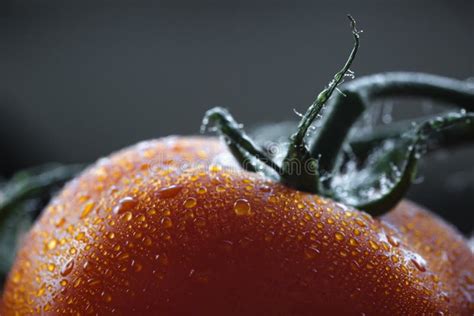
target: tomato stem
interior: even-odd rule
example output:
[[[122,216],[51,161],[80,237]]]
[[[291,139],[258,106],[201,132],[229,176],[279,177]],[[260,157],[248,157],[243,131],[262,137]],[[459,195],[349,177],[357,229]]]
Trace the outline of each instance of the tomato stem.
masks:
[[[407,191],[412,180],[415,176],[418,162],[424,154],[440,147],[438,146],[430,146],[431,142],[438,140],[453,143],[461,141],[474,141],[474,113],[462,111],[440,114],[421,122],[410,129],[406,130],[394,138],[383,141],[391,146],[382,145],[372,148],[373,154],[359,171],[350,170],[352,179],[360,178],[364,181],[340,184],[333,180],[328,191],[332,198],[369,212],[373,215],[379,215],[394,207]],[[457,136],[459,131],[463,131],[463,136],[460,140]],[[359,161],[365,161],[356,155],[355,160]],[[337,176],[341,176],[345,171],[338,171]]]
[[[372,75],[358,79],[341,86],[342,93],[331,99],[326,106],[328,112],[322,125],[311,147],[311,155],[315,157],[321,155],[319,162],[321,170],[332,172],[340,149],[350,130],[361,114],[374,104],[374,101],[381,98],[410,96],[428,98],[432,100],[446,102],[460,108],[464,108],[469,111],[474,111],[474,84],[467,82],[430,74],[403,72],[395,72]]]
[[[412,129],[414,124],[418,125],[423,122],[436,118],[439,115],[443,116],[448,113],[444,113],[442,114],[432,115],[414,119],[415,120],[404,120],[381,126],[375,128],[369,132],[361,133],[350,137],[348,141],[350,149],[358,158],[363,159],[367,158],[374,149],[383,145],[383,143],[390,139],[398,137],[408,130]],[[460,124],[452,126],[441,134],[433,135],[429,142],[427,144],[427,150],[430,152],[440,148],[446,148],[459,146],[471,141],[474,127],[472,124]]]
[[[203,120],[201,131],[205,131],[212,124],[216,131],[222,135],[226,139],[227,144],[231,144],[230,148],[237,160],[244,169],[250,171],[254,171],[260,169],[257,165],[255,159],[263,163],[274,170],[278,174],[282,174],[281,168],[262,150],[259,148],[243,130],[226,109],[220,107],[216,107],[207,111]]]
[[[319,170],[318,156],[312,156],[307,147],[305,140],[308,130],[321,111],[323,107],[339,84],[343,81],[344,77],[348,71],[357,53],[359,46],[359,33],[356,27],[356,23],[352,16],[348,15],[351,25],[352,32],[354,39],[354,46],[345,64],[340,71],[336,73],[334,77],[327,87],[321,92],[310,106],[301,120],[297,128],[297,132],[292,136],[288,150],[282,164],[283,173],[281,177],[284,183],[299,190],[318,193],[321,191],[321,186]]]
[[[474,141],[474,84],[438,76],[418,73],[387,73],[364,77],[338,87],[348,73],[359,46],[359,33],[356,28],[354,19],[349,16],[353,35],[355,40],[353,48],[344,66],[310,106],[298,125],[296,133],[290,136],[286,154],[280,166],[274,161],[247,136],[240,126],[224,108],[213,108],[206,113],[203,123],[207,126],[212,123],[215,131],[224,137],[232,153],[246,171],[262,172],[273,178],[276,171],[278,180],[288,186],[298,190],[319,194],[366,211],[374,215],[378,215],[391,209],[405,194],[416,172],[418,161],[423,154],[439,148]],[[363,112],[371,107],[376,99],[396,96],[412,96],[429,98],[434,100],[447,102],[470,111],[450,112],[419,119],[415,122],[399,122],[382,128],[378,128],[367,134],[352,138],[348,137],[349,132]],[[309,149],[305,141],[309,130],[314,121],[321,113],[326,103],[329,110]],[[336,88],[340,92],[330,99]],[[273,173],[262,167],[262,163],[271,169]]]

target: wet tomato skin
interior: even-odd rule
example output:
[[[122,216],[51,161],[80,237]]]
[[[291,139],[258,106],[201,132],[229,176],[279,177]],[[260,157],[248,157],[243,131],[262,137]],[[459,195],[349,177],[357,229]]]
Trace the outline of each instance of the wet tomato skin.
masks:
[[[199,315],[362,315],[471,315],[474,310],[474,275],[473,256],[465,241],[451,226],[411,202],[403,201],[396,208],[379,219],[319,196],[296,191],[252,173],[239,170],[223,145],[214,138],[172,137],[138,144],[100,160],[72,182],[50,203],[23,243],[3,293],[3,315],[34,314],[128,315],[133,314]]]

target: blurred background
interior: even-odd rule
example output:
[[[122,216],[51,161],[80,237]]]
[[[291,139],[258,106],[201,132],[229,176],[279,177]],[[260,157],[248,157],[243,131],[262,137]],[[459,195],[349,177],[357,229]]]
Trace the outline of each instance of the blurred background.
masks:
[[[251,0],[230,1],[220,0],[116,1],[2,0],[0,6],[0,174],[7,176],[20,169],[52,161],[65,163],[94,161],[99,157],[138,141],[173,134],[197,134],[204,110],[216,105],[227,106],[238,120],[250,128],[259,124],[297,119],[293,107],[302,113],[345,61],[352,44],[346,13],[352,13],[363,32],[359,54],[352,68],[358,77],[378,72],[398,70],[419,71],[466,79],[474,75],[474,4],[473,0],[365,1],[315,1]],[[432,156],[424,163],[420,177],[409,193],[410,198],[436,211],[467,233],[474,229],[474,149],[470,148]],[[392,107],[394,117],[437,110],[429,102],[409,102]]]

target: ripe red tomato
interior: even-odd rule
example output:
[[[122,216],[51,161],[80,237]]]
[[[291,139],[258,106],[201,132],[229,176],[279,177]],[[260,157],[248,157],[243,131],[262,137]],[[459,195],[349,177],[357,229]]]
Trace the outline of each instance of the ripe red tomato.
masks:
[[[124,315],[356,315],[472,315],[474,311],[474,257],[466,242],[456,230],[431,213],[408,201],[401,202],[394,210],[379,218],[315,195],[294,190],[237,168],[224,145],[212,138],[166,138],[142,143],[100,160],[67,186],[49,205],[24,241],[5,288],[3,315],[31,314]]]

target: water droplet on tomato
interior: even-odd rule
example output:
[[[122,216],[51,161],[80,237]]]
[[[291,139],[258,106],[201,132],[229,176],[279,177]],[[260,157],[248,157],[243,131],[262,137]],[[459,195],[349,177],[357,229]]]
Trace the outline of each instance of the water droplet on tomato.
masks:
[[[83,278],[80,277],[76,278],[73,285],[75,288],[79,287],[79,285],[81,285],[83,280],[81,279]]]
[[[345,237],[343,233],[339,232],[336,232],[335,235],[336,240],[340,241],[344,240],[344,236]]]
[[[218,165],[212,165],[209,167],[209,171],[212,172],[218,172],[222,170],[222,167]]]
[[[354,221],[360,226],[362,227],[366,227],[366,223],[365,222],[358,218],[357,217]]]
[[[111,295],[104,292],[102,292],[101,295],[103,300],[108,303],[112,301],[112,297]]]
[[[133,209],[138,203],[133,197],[127,196],[129,197],[125,197],[119,200],[118,204],[114,207],[113,212],[115,214],[121,214],[128,211]]]
[[[379,245],[374,241],[373,240],[369,240],[369,244],[370,246],[373,250],[377,250],[379,249]]]
[[[82,219],[86,218],[90,213],[92,211],[95,204],[94,202],[90,202],[86,204],[85,205],[81,214],[80,217]]]
[[[204,187],[200,187],[195,191],[199,194],[205,194],[207,191],[208,190]]]
[[[163,217],[161,221],[162,226],[165,228],[169,228],[173,226],[173,222],[172,222],[171,218],[167,217]]]
[[[64,217],[61,217],[57,222],[56,220],[55,226],[59,228],[60,227],[62,227],[65,223],[66,221]]]
[[[60,273],[62,276],[66,276],[70,274],[72,271],[74,267],[74,260],[70,260],[65,264]]]
[[[307,260],[308,259],[313,259],[321,252],[313,245],[304,249],[304,254]]]
[[[52,239],[46,243],[46,246],[47,250],[53,250],[57,245],[57,241],[56,239]]]
[[[396,237],[389,235],[391,234],[386,234],[387,241],[394,247],[398,247],[400,243],[398,239]]]
[[[131,220],[133,216],[131,212],[128,211],[124,213],[123,214],[121,217],[122,219],[126,221],[130,221]]]
[[[146,217],[142,214],[140,214],[140,215],[136,217],[136,220],[139,222],[144,222],[146,221]]]
[[[76,240],[79,241],[83,241],[83,242],[87,241],[87,240],[86,236],[84,232],[79,232],[75,237]]]
[[[174,197],[180,193],[183,188],[182,186],[178,185],[171,185],[173,186],[166,187],[161,189],[156,192],[156,196],[159,198],[166,199]]]
[[[424,272],[426,271],[426,267],[425,265],[419,258],[415,257],[416,258],[411,258],[411,261],[414,265],[420,272]]]
[[[53,272],[55,270],[56,266],[54,263],[49,263],[47,266],[48,271]]]
[[[236,215],[241,216],[246,216],[250,215],[251,211],[251,207],[249,202],[245,199],[239,199],[235,201],[234,206],[234,211]]]
[[[222,192],[226,191],[226,188],[223,186],[220,185],[216,186],[216,191],[218,192]]]
[[[195,225],[199,227],[203,227],[206,226],[206,222],[205,218],[201,217],[196,217],[194,220]]]
[[[197,200],[193,197],[189,197],[191,198],[187,198],[183,203],[184,207],[189,209],[190,208],[194,208],[197,204]]]
[[[46,285],[44,282],[38,290],[36,294],[36,296],[40,297],[44,295],[46,291]]]

